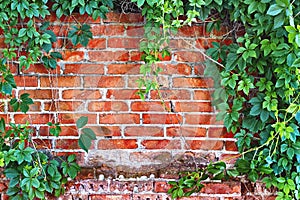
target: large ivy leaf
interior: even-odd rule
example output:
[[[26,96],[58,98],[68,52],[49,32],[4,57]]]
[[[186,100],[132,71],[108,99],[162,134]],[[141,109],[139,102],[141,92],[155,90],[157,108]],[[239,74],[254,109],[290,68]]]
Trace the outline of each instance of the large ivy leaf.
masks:
[[[83,134],[81,134],[78,142],[80,147],[87,152],[88,152],[88,150],[91,146],[91,141],[96,139],[96,136],[94,132],[89,128],[85,128],[83,129],[82,130]]]
[[[76,122],[76,124],[77,128],[81,128],[86,125],[88,121],[88,117],[84,116],[80,117]]]

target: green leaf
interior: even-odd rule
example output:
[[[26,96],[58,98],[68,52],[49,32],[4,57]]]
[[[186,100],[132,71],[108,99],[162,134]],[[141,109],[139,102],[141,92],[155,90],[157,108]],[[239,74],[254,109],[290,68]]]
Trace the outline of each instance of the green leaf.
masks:
[[[91,141],[96,139],[96,136],[94,132],[89,128],[86,128],[82,129],[83,134],[80,135],[79,142],[79,146],[84,150],[87,152],[88,152],[88,150],[91,146]]]
[[[283,11],[283,8],[276,4],[272,4],[274,5],[271,5],[267,12],[268,15],[275,16],[279,14],[279,13]]]
[[[137,0],[137,5],[139,8],[143,6],[145,2],[145,0]]]
[[[85,126],[86,125],[88,121],[88,117],[84,116],[80,117],[76,122],[76,124],[77,128],[81,128]]]

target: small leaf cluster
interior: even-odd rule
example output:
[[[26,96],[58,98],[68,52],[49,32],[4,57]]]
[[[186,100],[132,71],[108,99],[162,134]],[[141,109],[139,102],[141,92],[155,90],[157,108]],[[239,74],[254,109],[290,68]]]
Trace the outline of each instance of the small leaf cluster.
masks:
[[[226,169],[226,164],[223,162],[217,162],[215,163],[210,163],[205,167],[196,171],[192,172],[182,172],[181,174],[181,178],[177,181],[170,181],[169,184],[172,185],[172,188],[168,190],[168,193],[171,194],[172,198],[175,199],[177,198],[190,196],[191,194],[199,192],[204,186],[203,181],[210,180],[228,180],[229,178],[238,176],[240,174],[234,169]]]
[[[46,194],[52,194],[57,197],[65,193],[65,185],[70,179],[74,179],[77,175],[80,169],[78,165],[75,161],[75,155],[71,155],[66,158],[62,157],[53,157],[49,150],[37,150],[35,147],[35,143],[32,139],[33,130],[30,128],[28,123],[24,125],[18,125],[11,123],[8,131],[5,126],[5,122],[3,118],[0,119],[0,132],[3,136],[0,140],[0,166],[5,168],[4,174],[9,180],[7,194],[12,199],[29,199],[31,200],[35,198],[46,199]]]

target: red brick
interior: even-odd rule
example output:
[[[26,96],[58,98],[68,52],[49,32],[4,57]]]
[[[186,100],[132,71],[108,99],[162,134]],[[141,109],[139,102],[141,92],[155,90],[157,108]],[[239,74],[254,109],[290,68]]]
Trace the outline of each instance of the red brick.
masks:
[[[108,71],[106,72],[109,74],[139,74],[140,69],[140,65],[138,64],[109,64],[107,67]]]
[[[124,77],[118,76],[93,76],[91,77],[84,77],[84,87],[95,87],[108,88],[123,87],[125,86],[125,82],[123,78]]]
[[[180,88],[208,88],[213,86],[213,81],[210,79],[200,78],[184,77],[181,77],[177,78],[173,78],[173,87]]]
[[[162,97],[165,101],[168,100],[176,100],[178,99],[183,100],[187,100],[191,99],[191,95],[189,91],[187,90],[167,90],[163,89],[159,91]],[[161,99],[157,91],[151,91],[151,99]]]
[[[140,120],[139,114],[103,114],[101,115],[100,116],[99,123],[102,124],[139,124]]]
[[[32,124],[45,124],[49,122],[53,121],[53,115],[49,114],[36,114],[32,115],[22,114],[15,114],[14,117],[15,123],[20,124],[25,124],[27,121]]]
[[[104,38],[94,38],[90,40],[87,46],[88,48],[95,49],[105,49],[106,47],[106,39]]]
[[[228,164],[235,164],[236,160],[240,157],[240,154],[223,154],[219,156],[219,161],[222,161]]]
[[[50,31],[51,29],[57,37],[62,37],[67,36],[68,32],[70,27],[66,25],[58,24],[60,25],[53,25],[53,23],[50,27]]]
[[[63,126],[61,125],[60,127],[62,131],[61,132],[59,135],[60,136],[78,136],[79,134],[78,135],[78,130],[76,126]],[[42,136],[47,136],[52,135],[49,132],[49,128],[51,127],[47,126],[41,126],[39,130],[39,135]]]
[[[120,99],[124,100],[133,99],[140,99],[139,95],[137,95],[137,91],[139,90],[129,89],[118,89],[114,90],[110,89],[107,91],[106,98],[113,99]]]
[[[193,127],[184,127],[180,126],[182,127],[168,127],[166,131],[167,135],[167,136],[174,137],[205,137],[206,135],[206,130],[205,128]]]
[[[194,99],[197,100],[211,100],[211,96],[209,91],[207,90],[195,90],[194,93]]]
[[[52,140],[46,139],[33,139],[33,142],[35,146],[35,148],[40,149],[50,149],[54,148],[52,146]]]
[[[158,65],[164,70],[160,73],[163,74],[171,75],[175,74],[190,75],[191,73],[191,67],[189,65],[181,63],[180,63],[176,65],[169,64],[165,65]]]
[[[179,29],[177,34],[178,36],[187,37],[193,37],[191,38],[199,37],[208,36],[208,33],[206,33],[205,28],[204,26],[200,25],[201,26],[197,25],[199,26],[184,26],[180,28]]]
[[[119,13],[111,12],[107,14],[107,19],[103,20],[105,22],[111,22],[128,23],[139,23],[144,22],[144,19],[140,13],[127,13],[129,14]]]
[[[91,30],[93,34],[93,36],[118,36],[124,35],[125,30],[124,25],[114,25],[108,24],[106,25],[94,25],[90,27],[92,27]]]
[[[226,141],[225,144],[225,149],[228,151],[238,151],[236,143],[233,141]]]
[[[128,107],[126,103],[125,102],[117,101],[107,101],[105,102],[90,102],[88,106],[88,110],[93,112],[94,111],[100,112],[103,111],[128,111]]]
[[[78,111],[84,104],[83,102],[77,101],[60,101],[58,102],[45,102],[44,106],[44,110],[49,111]]]
[[[142,26],[128,26],[126,30],[127,36],[136,37],[142,37],[144,34],[144,27]]]
[[[17,86],[20,87],[37,87],[38,85],[38,81],[37,77],[31,76],[14,76],[15,81]]]
[[[116,136],[121,136],[121,131],[120,127],[116,126],[104,126],[100,125],[102,126],[88,126],[88,128],[91,128],[97,136],[103,137]]]
[[[126,51],[114,51],[116,52],[110,51],[89,51],[88,53],[90,62],[91,61],[128,61],[129,59],[129,53]]]
[[[163,106],[162,102],[132,102],[131,105],[131,110],[134,111],[140,111],[138,112],[145,111],[151,111],[149,112],[157,111],[161,112],[166,111],[164,106]],[[167,108],[169,111],[169,105],[168,107],[169,103],[167,106],[168,106]]]
[[[213,110],[211,103],[207,102],[177,102],[175,105],[175,111],[178,112],[212,112]]]
[[[198,75],[201,76],[199,75],[203,76],[204,75],[205,67],[205,66],[201,64],[199,65],[194,66],[194,69],[195,75]]]
[[[211,140],[187,140],[184,142],[186,142],[185,146],[187,149],[196,150],[222,150],[223,146],[223,141]]]
[[[75,76],[65,76],[63,77],[41,77],[40,80],[41,87],[79,87],[81,83],[80,78],[81,77]]]
[[[89,64],[82,63],[78,64],[65,64],[65,66],[64,73],[67,74],[95,74],[93,75],[100,74],[104,74],[104,66],[101,64]]]
[[[60,113],[58,116],[59,122],[63,124],[75,124],[78,119],[82,116],[88,117],[88,124],[96,124],[96,122],[97,116],[94,114],[90,114],[82,113],[84,114],[70,113]]]
[[[211,138],[232,138],[234,137],[229,137],[231,136],[227,134],[226,128],[218,128],[210,127],[208,130],[208,137]]]
[[[2,37],[0,39],[0,48],[6,48],[7,47],[7,43],[6,45],[4,41],[6,39]],[[2,32],[1,35],[3,34]]]
[[[109,38],[108,41],[108,48],[120,48],[133,49],[137,49],[139,48],[139,44],[141,39],[139,38]]]
[[[164,136],[163,133],[163,128],[159,127],[153,127],[137,126],[133,126],[131,127],[126,127],[124,131],[125,136],[138,136],[142,137],[149,136],[153,136],[157,137]]]
[[[223,183],[205,183],[205,187],[201,190],[202,193],[209,194],[241,194],[241,184],[238,182],[225,182]]]
[[[98,141],[98,149],[106,149],[104,150],[111,149],[136,149],[138,147],[137,142],[137,140],[131,139],[103,139]]]
[[[78,140],[76,139],[56,139],[55,142],[55,148],[58,149],[80,149],[79,145],[78,144]]]
[[[222,125],[222,123],[220,122],[216,122],[215,115],[201,114],[198,115],[194,114],[196,115],[190,114],[186,114],[185,117],[186,118],[185,123],[188,124],[204,124],[208,125],[211,124],[218,125]]]
[[[63,55],[63,60],[67,62],[78,62],[84,60],[84,52],[80,51],[65,51],[61,54]]]
[[[8,183],[7,183],[3,181],[4,182],[0,183],[0,192],[4,192],[7,188],[8,190]]]
[[[140,143],[146,148],[144,149],[179,149],[181,148],[181,144],[180,140],[144,140]]]
[[[182,120],[182,116],[177,114],[143,114],[143,123],[146,124],[181,124]]]
[[[154,192],[159,193],[167,193],[167,192],[171,187],[171,185],[166,182],[162,181],[158,181],[154,182]]]
[[[48,69],[42,64],[33,64],[35,65],[31,65],[29,69],[25,70],[23,70],[21,71],[25,74],[50,74],[48,73],[53,74],[59,74],[60,72],[60,68],[58,65],[56,69]]]
[[[129,56],[129,61],[141,61],[141,56],[142,58],[143,53],[138,51],[130,51]]]
[[[189,51],[179,51],[174,53],[176,61],[187,62],[195,63],[199,62],[203,62],[204,61],[204,57],[202,52],[196,51],[198,52],[194,51],[195,52]]]
[[[58,98],[58,90],[52,89],[54,90],[46,89],[37,89],[35,90],[21,90],[19,93],[19,95],[21,95],[25,93],[28,93],[30,96],[29,97],[36,100],[39,99],[53,99]]]
[[[194,39],[184,39],[186,40],[180,39],[174,39],[170,40],[170,45],[169,45],[172,50],[177,49],[195,49],[194,43]]]
[[[122,194],[118,195],[114,194],[91,194],[93,195],[89,195],[90,199],[91,200],[131,200],[131,198],[129,194]]]
[[[102,96],[100,92],[97,90],[86,89],[82,90],[64,90],[62,93],[62,98],[65,99],[77,99],[82,100],[86,99],[89,100],[96,99],[100,99]]]

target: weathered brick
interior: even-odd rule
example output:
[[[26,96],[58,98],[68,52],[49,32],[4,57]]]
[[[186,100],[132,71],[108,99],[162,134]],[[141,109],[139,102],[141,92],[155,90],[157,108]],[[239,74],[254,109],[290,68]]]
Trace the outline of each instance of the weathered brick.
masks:
[[[136,64],[109,64],[107,67],[108,71],[106,72],[109,74],[139,74],[140,69],[140,65]]]
[[[121,101],[107,101],[103,102],[90,102],[88,106],[88,110],[93,112],[94,111],[100,112],[107,111],[128,111],[128,107],[126,103]]]
[[[90,40],[87,46],[88,48],[95,49],[105,49],[106,47],[106,39],[104,38],[94,38]]]
[[[88,53],[90,62],[91,61],[128,61],[129,59],[129,53],[126,51],[113,51],[89,51]]]
[[[79,87],[81,83],[80,77],[76,76],[64,76],[62,77],[41,77],[40,79],[40,83],[41,87]]]
[[[225,144],[225,150],[230,151],[238,151],[238,149],[236,143],[233,141],[226,141]]]
[[[193,127],[185,127],[179,126],[181,127],[168,127],[166,131],[167,136],[176,137],[205,137],[206,135],[206,130],[205,128]]]
[[[205,187],[200,191],[207,194],[241,194],[241,184],[239,184],[235,182],[224,182],[222,183],[209,183],[205,184]]]
[[[74,99],[83,100],[87,99],[89,100],[96,99],[100,99],[102,96],[99,90],[83,89],[85,90],[64,90],[62,93],[62,98],[65,99]]]
[[[160,136],[164,136],[163,133],[163,128],[159,127],[153,127],[137,126],[134,126],[130,127],[126,127],[124,131],[125,136],[138,136],[142,137],[149,136],[154,136],[156,137]]]
[[[107,14],[107,19],[103,20],[105,22],[111,22],[128,23],[140,23],[144,21],[144,19],[140,13],[127,13],[129,14],[121,13],[117,13],[111,12]]]
[[[191,66],[187,65],[189,64],[180,63],[179,64],[173,65],[174,64],[159,65],[160,69],[161,67],[163,71],[162,70],[161,74],[173,75],[173,74],[190,75],[191,73]]]
[[[91,30],[94,36],[119,36],[124,35],[125,30],[124,25],[110,25],[112,24],[106,25],[100,25],[96,24],[98,25],[93,25],[91,26]]]
[[[35,76],[14,76],[15,81],[17,86],[20,87],[37,87],[38,85],[38,78]]]
[[[144,140],[140,143],[144,146],[145,149],[181,149],[181,144],[180,140]]]
[[[106,126],[100,125],[102,126],[88,126],[88,128],[91,128],[97,136],[104,137],[121,136],[121,131],[120,127],[116,126]]]
[[[35,143],[35,148],[40,149],[50,149],[54,148],[52,146],[52,140],[46,139],[41,139],[43,140],[39,139],[33,139],[34,145]]]
[[[215,117],[215,115],[205,114],[198,114],[200,115],[192,114],[186,114],[185,117],[185,123],[188,124],[207,124],[205,125],[214,124],[223,124],[221,123],[216,122]]]
[[[144,34],[144,27],[142,26],[128,26],[126,30],[127,36],[136,37],[142,37]]]
[[[61,128],[61,134],[60,132],[59,136],[78,136],[78,130],[76,126],[60,126]],[[42,126],[39,128],[39,132],[38,132],[40,136],[48,136],[50,135],[49,131],[50,127],[48,126]]]
[[[194,99],[197,100],[211,100],[211,96],[209,91],[207,90],[195,90],[194,93]]]
[[[106,98],[113,99],[119,99],[123,100],[132,99],[140,99],[139,95],[137,95],[138,90],[136,89],[110,89],[107,91]]]
[[[233,138],[233,134],[232,137],[229,137],[231,136],[227,134],[226,128],[220,128],[210,127],[208,130],[208,137],[210,138]]]
[[[204,57],[203,52],[195,51],[178,51],[174,53],[174,54],[176,61],[187,62],[196,63],[203,62],[205,60]]]
[[[178,36],[187,37],[197,38],[198,37],[208,36],[208,34],[205,30],[205,27],[202,25],[196,25],[192,26],[184,26],[180,28],[179,28],[178,32]]]
[[[25,69],[21,71],[25,74],[59,74],[60,72],[60,68],[58,65],[56,69],[48,69],[42,64],[33,64],[35,65],[31,65],[29,69],[25,70]]]
[[[61,54],[63,55],[63,60],[67,62],[78,62],[84,60],[84,52],[82,51],[65,51]]]
[[[77,64],[65,64],[64,74],[104,74],[104,65],[100,64],[91,64],[79,63]]]
[[[169,110],[169,104],[164,104],[161,102],[146,102],[142,101],[144,102],[132,102],[131,105],[131,110],[134,111],[140,111],[138,112],[144,111],[148,111],[153,112],[157,111],[161,112],[166,111],[165,108],[166,105],[168,110]]]
[[[222,150],[224,143],[223,141],[213,140],[187,140],[184,142],[186,142],[185,146],[189,149],[196,150]]]
[[[82,116],[88,117],[88,124],[97,124],[97,115],[95,114],[79,113],[81,114],[75,113],[60,113],[58,116],[60,122],[64,124],[73,124]]]
[[[182,116],[178,114],[143,114],[143,123],[146,124],[180,124],[182,121]]]
[[[154,183],[154,191],[157,193],[167,193],[167,192],[171,187],[171,185],[164,181],[157,181],[155,182]]]
[[[139,38],[109,38],[108,41],[108,48],[120,48],[133,49],[137,49],[139,48],[139,44],[141,39]]]
[[[20,124],[25,124],[27,121],[32,124],[45,124],[53,121],[53,115],[51,114],[36,114],[32,115],[24,114],[15,114],[14,117],[15,123]]]
[[[41,99],[54,99],[58,98],[58,90],[54,89],[37,89],[33,90],[20,90],[19,94],[21,95],[25,93],[28,93],[30,96],[29,97],[36,100]]]
[[[169,45],[172,50],[177,49],[195,49],[194,43],[194,39],[173,39],[171,40],[170,41],[170,45]]]
[[[129,54],[129,61],[141,61],[141,56],[142,58],[143,53],[138,51],[130,51]]]
[[[164,90],[159,90],[159,92],[157,91],[151,91],[151,99],[161,99],[161,98],[165,100],[165,101],[168,100],[189,100],[191,99],[191,95],[190,91],[186,90],[181,90],[183,89],[178,90],[174,90],[162,89]],[[159,93],[161,94],[161,97],[160,96]]]
[[[186,88],[184,87],[191,88],[205,88],[212,87],[213,85],[213,81],[210,79],[190,77],[180,77],[178,78],[173,78],[173,87],[180,88]]]
[[[55,142],[55,148],[58,149],[80,149],[79,145],[78,144],[78,140],[76,139],[56,139]]]
[[[102,124],[139,124],[140,120],[139,114],[103,114],[99,116],[99,123]]]
[[[90,77],[84,77],[84,87],[93,87],[110,88],[123,87],[125,86],[125,82],[123,78],[124,77],[118,76],[98,76],[96,77],[92,76]]]
[[[98,149],[106,149],[104,150],[111,149],[133,149],[137,148],[137,141],[133,139],[103,139],[98,141],[98,146],[97,144]]]
[[[177,102],[175,105],[175,111],[178,112],[212,112],[213,110],[211,103],[205,102],[186,102],[182,101],[184,102]]]
[[[91,200],[131,200],[131,198],[129,194],[119,194],[121,195],[113,194],[94,194],[89,196]]]
[[[56,102],[45,102],[44,105],[44,110],[49,111],[77,111],[81,110],[84,105],[84,103],[80,101],[60,101]]]

